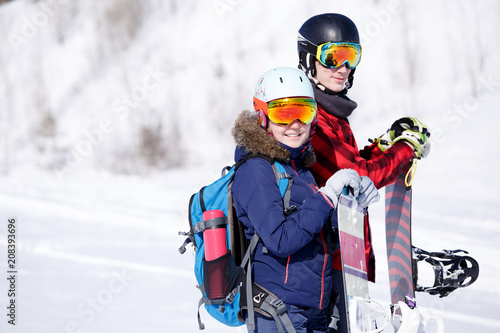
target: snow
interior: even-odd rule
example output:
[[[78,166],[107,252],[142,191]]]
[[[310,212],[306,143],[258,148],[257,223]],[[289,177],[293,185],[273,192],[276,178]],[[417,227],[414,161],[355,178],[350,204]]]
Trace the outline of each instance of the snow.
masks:
[[[496,42],[499,31],[500,4],[495,0],[389,1],[236,1],[144,1],[140,7],[131,0],[116,0],[76,2],[57,0],[19,0],[0,5],[1,51],[0,90],[0,266],[7,275],[7,220],[15,217],[17,244],[16,327],[7,323],[8,279],[0,279],[0,332],[198,332],[196,316],[199,293],[192,269],[194,257],[190,248],[183,256],[176,251],[185,239],[176,233],[187,230],[187,204],[191,194],[217,177],[222,166],[232,163],[233,143],[229,130],[238,111],[250,108],[253,87],[260,74],[275,66],[296,66],[296,31],[309,16],[324,12],[341,12],[353,18],[363,35],[363,57],[349,95],[360,104],[350,120],[360,146],[381,133],[398,117],[410,114],[422,119],[430,128],[433,147],[429,157],[419,162],[414,184],[413,244],[426,250],[465,249],[480,263],[480,277],[475,283],[444,298],[417,293],[418,307],[443,322],[446,332],[499,332],[499,298],[500,181],[495,172],[500,169],[496,135],[498,117],[500,64]],[[371,297],[389,302],[383,202],[370,208],[377,263],[377,284],[370,284]],[[217,323],[201,310],[207,332],[246,332],[244,328],[228,328]],[[145,129],[154,129],[160,137],[145,137]]]

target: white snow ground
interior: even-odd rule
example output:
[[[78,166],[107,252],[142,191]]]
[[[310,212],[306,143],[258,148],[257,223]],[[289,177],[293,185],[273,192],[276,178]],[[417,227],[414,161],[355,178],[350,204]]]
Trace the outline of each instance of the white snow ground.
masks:
[[[481,270],[478,282],[443,299],[417,294],[418,305],[444,322],[445,332],[499,332],[500,268],[498,264],[500,232],[500,182],[496,172],[500,167],[497,140],[500,71],[497,47],[492,42],[498,34],[499,3],[485,0],[472,5],[467,1],[359,1],[317,2],[213,1],[198,5],[190,1],[149,2],[152,9],[133,43],[98,68],[92,61],[106,59],[106,44],[97,38],[103,26],[93,27],[92,18],[101,12],[95,1],[69,6],[66,1],[58,1],[60,12],[43,24],[39,6],[57,1],[17,1],[0,7],[0,22],[5,31],[21,31],[23,24],[38,22],[36,31],[18,54],[5,47],[1,51],[4,79],[1,84],[2,172],[0,182],[0,267],[7,277],[7,220],[16,217],[18,247],[17,251],[16,326],[7,323],[8,279],[0,278],[0,332],[47,333],[76,332],[198,332],[196,315],[199,293],[195,286],[192,250],[181,256],[176,250],[184,239],[176,233],[187,228],[187,204],[190,194],[216,177],[222,165],[231,164],[233,145],[229,138],[229,123],[237,110],[248,107],[254,82],[262,72],[274,66],[295,66],[294,40],[298,24],[314,14],[336,10],[354,17],[364,36],[363,60],[356,75],[356,83],[349,95],[360,104],[351,120],[359,145],[364,145],[367,138],[381,133],[398,116],[412,114],[422,118],[432,131],[433,148],[430,156],[419,164],[414,185],[413,244],[428,250],[465,248],[479,262]],[[82,131],[93,129],[113,101],[140,84],[148,65],[163,64],[166,58],[173,61],[172,78],[146,97],[144,104],[154,110],[166,104],[184,112],[180,118],[181,142],[192,165],[140,175],[118,175],[103,170],[121,160],[109,158],[109,150],[135,135],[131,124],[115,124],[121,130],[109,135],[63,177],[46,167],[61,161],[56,149],[42,153],[37,149],[51,146],[32,134],[29,120],[36,119],[32,89],[44,82],[48,101],[60,123],[54,146],[70,154],[82,140]],[[384,302],[389,300],[382,203],[378,202],[370,210],[377,261],[377,283],[369,285],[372,296]],[[217,323],[201,310],[207,332],[245,332],[243,328],[227,328]],[[197,39],[206,55],[207,66],[195,66],[194,48],[192,41]],[[213,81],[217,59],[223,59],[223,80]],[[220,110],[221,118],[207,112],[206,100],[214,96],[210,110]],[[198,98],[191,98],[193,82],[197,83]],[[67,24],[71,27],[58,36],[57,27]],[[400,27],[410,27],[405,36],[399,36]],[[121,73],[131,74],[123,87]],[[396,12],[388,11],[397,5],[406,4]],[[179,35],[176,25],[188,30]],[[167,35],[170,43],[157,43]],[[173,71],[185,65],[183,73]],[[173,44],[178,52],[169,54]],[[129,116],[130,123],[137,123],[136,118]],[[189,63],[181,62],[185,53]],[[37,76],[38,65],[44,74]]]

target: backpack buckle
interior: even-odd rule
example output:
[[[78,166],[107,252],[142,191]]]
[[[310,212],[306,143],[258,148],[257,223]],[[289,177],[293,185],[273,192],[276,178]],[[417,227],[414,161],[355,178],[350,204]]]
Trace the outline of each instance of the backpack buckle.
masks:
[[[232,289],[234,290],[230,292],[228,296],[227,295],[225,301],[227,304],[231,304],[235,301],[236,295],[236,289]]]
[[[280,316],[285,313],[286,313],[286,306],[284,302],[280,299],[276,298],[272,298],[269,302],[270,305],[275,308],[278,315]]]

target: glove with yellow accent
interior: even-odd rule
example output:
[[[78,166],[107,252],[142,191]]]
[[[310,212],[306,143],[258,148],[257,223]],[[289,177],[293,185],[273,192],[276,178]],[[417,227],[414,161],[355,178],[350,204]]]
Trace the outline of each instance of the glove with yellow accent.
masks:
[[[394,143],[403,140],[413,149],[417,158],[423,158],[427,156],[430,150],[430,143],[428,140],[430,133],[425,125],[416,118],[408,117],[403,117],[394,122],[389,130],[380,137],[370,141],[377,144],[380,149],[383,152],[390,148]]]
[[[413,148],[416,158],[424,158],[430,153],[430,143],[429,141],[430,133],[427,128],[422,122],[415,118],[409,117],[404,117],[394,122],[388,132],[388,133],[393,145],[396,142],[403,140]]]

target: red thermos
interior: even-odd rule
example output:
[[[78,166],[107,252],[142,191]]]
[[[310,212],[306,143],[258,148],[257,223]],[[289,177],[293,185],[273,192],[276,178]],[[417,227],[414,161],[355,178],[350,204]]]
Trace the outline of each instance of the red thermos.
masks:
[[[226,227],[223,225],[208,228],[203,231],[203,235],[205,247],[205,260],[210,261],[219,258],[227,253],[226,238],[227,238]],[[225,216],[222,210],[208,210],[203,213],[203,220],[206,221],[216,218]]]

